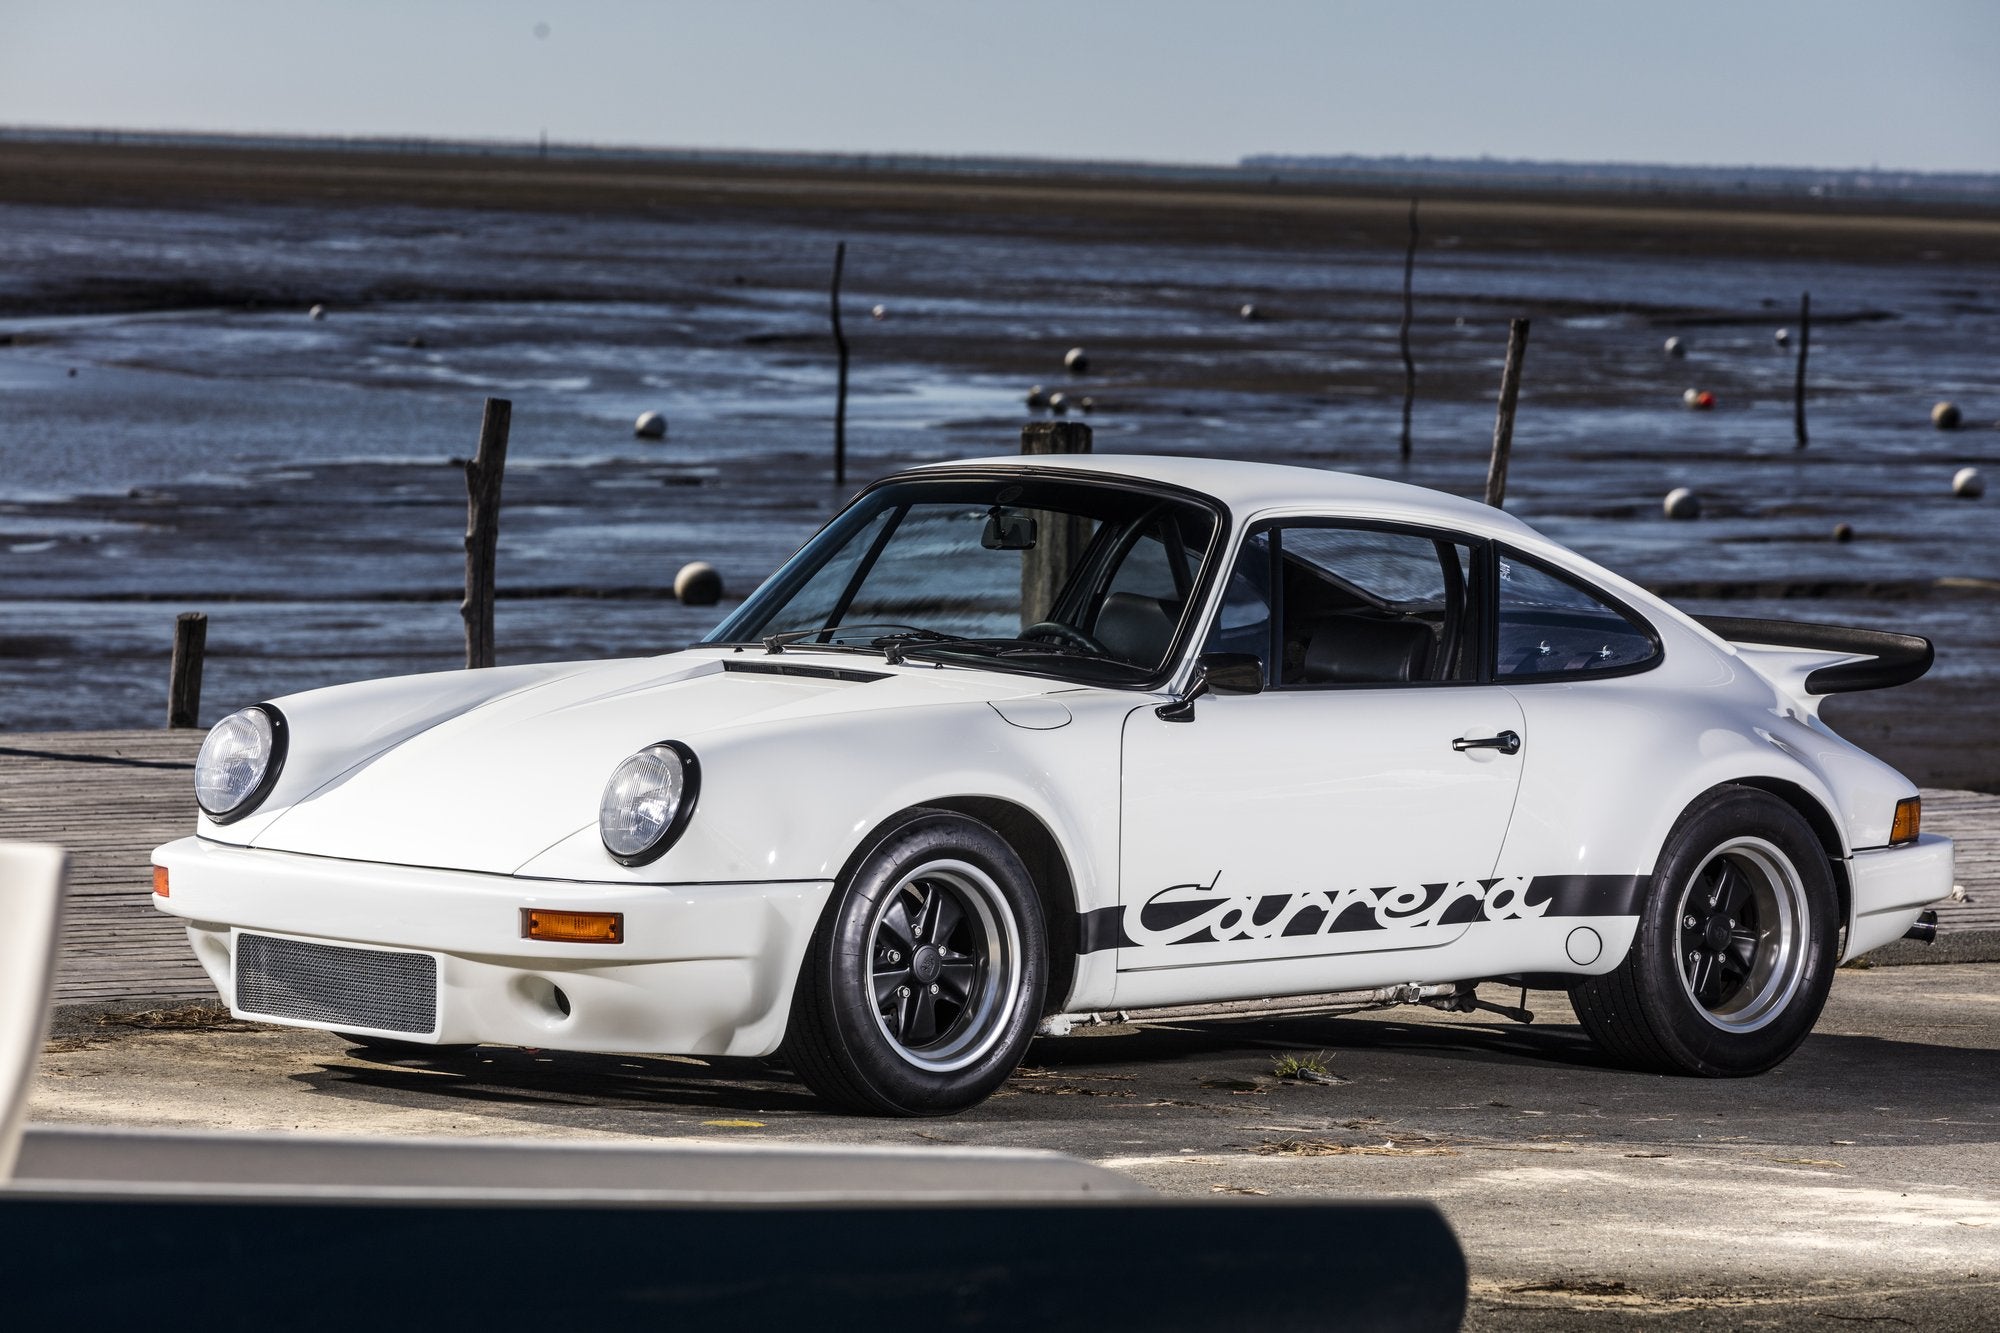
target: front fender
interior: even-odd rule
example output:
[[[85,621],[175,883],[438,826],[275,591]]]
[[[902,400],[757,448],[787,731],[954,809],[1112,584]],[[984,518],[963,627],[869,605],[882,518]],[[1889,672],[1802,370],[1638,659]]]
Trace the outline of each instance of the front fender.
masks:
[[[1083,907],[1113,902],[1116,897],[1119,729],[1134,700],[1123,696],[1070,701],[1071,722],[1054,728],[1013,725],[985,702],[954,702],[919,708],[821,717],[731,728],[693,741],[703,774],[696,811],[680,841],[657,861],[641,867],[621,867],[604,851],[595,826],[579,829],[514,872],[523,877],[626,883],[674,883],[833,879],[871,831],[900,810],[959,796],[1009,801],[1031,812],[1050,829],[1068,860]]]

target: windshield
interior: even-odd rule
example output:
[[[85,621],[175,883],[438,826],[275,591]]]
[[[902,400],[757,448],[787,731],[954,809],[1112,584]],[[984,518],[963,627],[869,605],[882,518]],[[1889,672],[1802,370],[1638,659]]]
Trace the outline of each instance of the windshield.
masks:
[[[1000,476],[906,480],[875,488],[858,499],[703,642],[709,644],[771,641],[782,650],[847,647],[912,657],[980,659],[983,664],[1118,683],[1138,684],[1163,674],[1193,606],[1199,578],[1216,542],[1219,515],[1203,502],[1107,482]]]

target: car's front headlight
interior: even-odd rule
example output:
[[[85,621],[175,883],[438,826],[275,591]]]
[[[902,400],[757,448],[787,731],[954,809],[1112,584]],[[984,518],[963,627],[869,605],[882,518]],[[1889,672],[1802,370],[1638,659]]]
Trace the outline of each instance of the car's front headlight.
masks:
[[[676,841],[691,815],[699,788],[699,766],[692,751],[677,741],[666,741],[651,745],[622,761],[612,774],[601,796],[599,816],[601,838],[610,856],[625,866],[643,865],[660,857]]]
[[[226,824],[251,812],[263,801],[275,783],[286,753],[287,728],[282,714],[271,704],[259,704],[237,711],[217,723],[207,734],[195,765],[196,800],[204,813],[214,822]]]

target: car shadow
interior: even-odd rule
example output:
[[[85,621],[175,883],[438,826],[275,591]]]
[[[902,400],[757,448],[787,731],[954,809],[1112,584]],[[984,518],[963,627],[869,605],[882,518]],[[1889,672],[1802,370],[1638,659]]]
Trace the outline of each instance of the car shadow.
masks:
[[[718,1060],[703,1062],[637,1055],[607,1055],[495,1046],[480,1046],[451,1054],[393,1054],[357,1047],[347,1052],[350,1063],[326,1064],[292,1078],[319,1093],[406,1105],[414,1101],[467,1102],[532,1109],[701,1111],[779,1113],[824,1110],[811,1093],[785,1073],[752,1060]]]
[[[1713,1080],[1625,1070],[1606,1061],[1575,1024],[1505,1025],[1470,1019],[1408,1022],[1385,1016],[1184,1023],[1035,1041],[1018,1076],[960,1119],[1034,1134],[1036,1125],[1096,1119],[1118,1106],[1170,1118],[1280,1105],[1298,1112],[1402,1114],[1414,1107],[1457,1110],[1469,1129],[1507,1137],[1519,1117],[1558,1113],[1627,1122],[1628,1132],[1672,1138],[1722,1116],[1757,1140],[1875,1137],[1944,1144],[2000,1140],[2000,1053],[1877,1035],[1816,1034],[1779,1068],[1754,1078]],[[708,1060],[477,1047],[461,1054],[395,1055],[360,1049],[292,1077],[317,1094],[389,1105],[448,1109],[456,1104],[537,1123],[645,1134],[699,1132],[706,1118],[766,1118],[809,1123],[842,1119],[774,1061]],[[1320,1051],[1341,1083],[1327,1088],[1282,1083],[1272,1075],[1275,1056]]]

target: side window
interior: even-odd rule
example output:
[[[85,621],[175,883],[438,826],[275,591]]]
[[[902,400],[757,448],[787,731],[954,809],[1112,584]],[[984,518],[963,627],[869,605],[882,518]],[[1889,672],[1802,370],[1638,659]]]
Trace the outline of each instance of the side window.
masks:
[[[1439,683],[1476,680],[1476,599],[1470,593],[1471,550],[1463,545],[1412,532],[1318,525],[1296,525],[1276,529],[1279,620],[1277,685],[1282,686],[1335,686]]]
[[[1600,597],[1504,550],[1498,558],[1498,622],[1496,676],[1505,680],[1625,669],[1651,662],[1660,652],[1652,632]]]
[[[1269,654],[1272,601],[1270,586],[1270,538],[1260,533],[1248,538],[1232,569],[1217,621],[1202,651],[1209,653],[1244,653],[1267,659]]]

